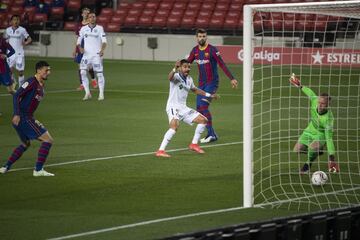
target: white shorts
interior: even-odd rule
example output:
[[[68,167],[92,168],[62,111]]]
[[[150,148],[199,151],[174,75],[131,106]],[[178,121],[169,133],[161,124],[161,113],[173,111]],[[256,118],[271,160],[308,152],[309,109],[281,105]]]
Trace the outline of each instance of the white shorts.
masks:
[[[83,70],[87,70],[90,68],[94,68],[92,69],[96,72],[103,72],[103,68],[102,59],[100,56],[94,56],[96,55],[91,56],[84,54],[84,55],[82,58],[80,65],[80,69]]]
[[[178,108],[170,107],[166,109],[167,115],[168,115],[169,123],[170,123],[172,119],[176,119],[180,121],[182,121],[190,125],[193,125],[193,121],[196,117],[200,115],[200,113],[193,109],[186,106],[184,107]]]
[[[7,58],[7,62],[10,68],[16,67],[14,68],[19,71],[23,71],[25,68],[25,59],[23,54],[16,54],[16,53],[11,56],[12,57]]]

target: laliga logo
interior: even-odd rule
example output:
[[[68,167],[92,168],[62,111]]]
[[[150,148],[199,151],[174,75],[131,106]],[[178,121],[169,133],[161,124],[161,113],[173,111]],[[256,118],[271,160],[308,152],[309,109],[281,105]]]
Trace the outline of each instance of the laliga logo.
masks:
[[[278,53],[268,52],[266,49],[265,51],[255,52],[254,51],[253,58],[256,60],[267,60],[268,62],[272,62],[274,60],[280,60],[280,53]],[[238,53],[238,59],[242,61],[243,61],[244,57],[244,52],[242,48]]]

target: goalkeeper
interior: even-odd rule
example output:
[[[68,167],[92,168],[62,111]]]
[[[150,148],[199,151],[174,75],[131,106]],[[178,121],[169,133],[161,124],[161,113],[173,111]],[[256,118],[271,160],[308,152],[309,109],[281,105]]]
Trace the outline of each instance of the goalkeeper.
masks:
[[[323,153],[324,146],[326,145],[329,159],[328,166],[330,172],[339,172],[339,167],[335,160],[335,148],[333,140],[333,124],[334,120],[333,115],[330,109],[328,109],[331,98],[327,93],[323,93],[318,96],[309,88],[301,85],[300,79],[294,74],[292,74],[289,80],[291,84],[299,88],[310,98],[311,104],[311,120],[306,129],[304,130],[294,148],[295,153],[303,153],[307,154],[307,162],[303,166],[300,171],[301,174],[308,173],[310,170],[312,162],[320,155]]]

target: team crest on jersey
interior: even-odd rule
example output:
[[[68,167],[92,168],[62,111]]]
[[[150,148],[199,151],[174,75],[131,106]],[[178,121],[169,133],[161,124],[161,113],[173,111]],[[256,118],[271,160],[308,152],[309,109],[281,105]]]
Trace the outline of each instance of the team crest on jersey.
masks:
[[[89,37],[87,36],[89,35],[85,34],[85,38]]]
[[[209,57],[209,53],[207,52],[205,52],[205,57]]]

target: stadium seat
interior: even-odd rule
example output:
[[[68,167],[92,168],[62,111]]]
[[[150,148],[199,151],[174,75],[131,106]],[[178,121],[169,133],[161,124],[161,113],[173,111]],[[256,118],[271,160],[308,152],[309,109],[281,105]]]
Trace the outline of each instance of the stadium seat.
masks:
[[[48,19],[53,20],[63,20],[64,14],[64,8],[62,7],[52,7],[50,11],[50,18]]]
[[[293,20],[284,20],[283,23],[283,28],[286,32],[287,31],[293,32],[295,29],[295,23],[297,23]]]
[[[224,22],[223,29],[236,29],[237,27],[238,22],[238,18],[236,17],[227,17]]]
[[[184,13],[184,12],[181,8],[180,10],[178,9],[174,9],[170,12],[170,16],[168,17],[177,18],[182,18]]]
[[[214,17],[217,18],[224,18],[225,16],[228,17],[228,14],[227,16],[226,11],[214,11],[211,16],[212,16],[213,19]]]
[[[265,20],[263,24],[265,29],[269,31],[282,31],[283,27],[283,20],[273,20],[275,19],[271,20],[271,19],[269,20]]]
[[[149,9],[145,8],[142,12],[141,16],[153,17],[156,13],[156,10],[154,9]]]
[[[14,5],[10,7],[9,11],[9,15],[21,15],[23,12],[23,7],[21,6],[14,6]]]
[[[139,17],[141,15],[142,11],[141,9],[137,9],[131,8],[128,12],[127,16],[135,17]]]
[[[184,13],[184,18],[188,18],[197,16],[198,12],[198,10],[186,10]]]
[[[96,20],[97,24],[104,26],[111,21],[111,16],[109,15],[101,15],[97,16]]]
[[[297,14],[296,17],[297,20],[302,21],[312,21],[314,19],[315,15],[313,14]]]
[[[0,12],[0,22],[5,22],[7,19],[7,13],[5,12]]]
[[[138,24],[139,27],[150,27],[152,24],[152,18],[154,17],[150,16],[146,16],[142,15],[139,19]]]
[[[295,27],[296,30],[299,31],[310,31],[314,30],[314,23],[311,21],[298,21],[300,22],[296,22]]]
[[[167,19],[167,17],[162,16],[160,17],[156,15],[153,19],[152,22],[152,27],[157,28],[162,28],[166,27]]]
[[[63,30],[66,31],[74,31],[74,33],[77,29],[78,23],[76,22],[66,22],[65,21]]]
[[[96,5],[97,1],[95,0],[82,0],[82,5],[87,6],[91,8]]]
[[[186,9],[187,3],[183,2],[175,2],[173,6],[173,10],[179,10],[184,11]]]
[[[180,26],[182,27],[180,28],[188,29],[192,29],[194,26],[196,19],[195,15],[191,15],[193,16],[189,16],[182,18]],[[184,16],[186,16],[187,11],[186,11]]]
[[[131,9],[135,9],[140,10],[144,9],[145,5],[145,2],[135,2],[131,4]]]
[[[37,13],[34,15],[33,22],[34,23],[44,23],[46,22],[48,18],[47,14],[43,13]]]
[[[222,29],[224,24],[224,17],[225,19],[224,15],[222,16],[213,16],[210,20],[208,28],[211,29]]]
[[[189,2],[189,4],[187,6],[187,11],[190,10],[197,10],[197,11],[201,8],[201,4],[203,3],[200,2]]]
[[[213,11],[215,8],[215,3],[213,2],[207,2],[207,1],[203,3],[201,7],[201,11]]]
[[[36,12],[36,7],[25,7],[24,9],[24,13],[28,15],[28,18],[31,23]]]
[[[128,9],[126,9],[120,8],[122,9],[118,9],[114,12],[113,17],[117,16],[118,17],[124,17],[124,18],[126,17],[128,13]]]
[[[107,16],[111,16],[115,13],[114,12],[112,8],[102,8],[100,14],[100,15]]]
[[[122,25],[124,22],[126,16],[122,16],[114,15],[111,19],[111,23],[116,23]]]
[[[216,4],[215,7],[215,11],[228,11],[229,7],[229,4],[227,3],[222,2],[222,3],[220,2]]]
[[[324,21],[317,21],[317,20],[313,22],[314,26],[314,30],[317,31],[321,31],[321,32],[325,31],[327,27],[327,23]]]
[[[23,7],[25,2],[24,0],[14,0],[12,6],[19,6]],[[3,0],[2,2],[4,2]]]
[[[196,20],[195,23],[195,27],[198,28],[208,28],[209,23],[210,19],[209,17],[203,17],[199,16]]]
[[[111,22],[112,23],[108,23],[105,27],[105,31],[108,32],[120,32],[121,26],[119,23],[115,23]]]
[[[243,4],[240,4],[236,3],[238,4],[231,3],[229,7],[229,11],[235,11],[242,12],[243,8]]]
[[[159,2],[157,1],[150,1],[146,3],[145,8],[145,9],[149,10],[152,9],[150,10],[154,10],[158,9],[159,5]]]
[[[162,2],[159,4],[159,8],[157,9],[162,10],[166,10],[170,11],[173,7],[174,2],[172,1],[168,2]]]
[[[162,9],[160,9],[156,11],[156,17],[167,17],[169,14],[170,13],[169,10],[163,9],[165,10]]]
[[[203,10],[199,11],[198,16],[201,17],[209,17],[209,19],[212,14],[212,11],[209,10],[205,11],[201,11]]]
[[[121,1],[118,5],[118,9],[130,9],[131,8],[131,4],[129,2],[125,2]]]
[[[243,30],[243,18],[240,18],[238,22],[237,28]]]
[[[271,12],[269,16],[269,19],[276,20],[283,20],[283,13],[279,12]]]
[[[181,19],[182,21],[182,15],[181,17],[179,16],[172,16],[170,15],[167,20],[166,26],[169,28],[176,28],[180,27]]]
[[[125,18],[124,23],[124,27],[132,27],[136,26],[138,22],[139,16],[133,15],[129,15]]]
[[[68,0],[67,5],[67,11],[71,11],[78,12],[81,7],[81,0]]]

